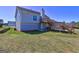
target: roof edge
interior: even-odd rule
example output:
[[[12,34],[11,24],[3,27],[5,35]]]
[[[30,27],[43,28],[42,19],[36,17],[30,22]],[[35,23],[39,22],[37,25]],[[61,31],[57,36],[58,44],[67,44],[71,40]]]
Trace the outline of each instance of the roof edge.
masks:
[[[40,12],[32,10],[33,9],[28,9],[23,7],[17,6],[16,5],[16,10],[18,8],[19,9],[31,12],[39,14],[42,14]]]

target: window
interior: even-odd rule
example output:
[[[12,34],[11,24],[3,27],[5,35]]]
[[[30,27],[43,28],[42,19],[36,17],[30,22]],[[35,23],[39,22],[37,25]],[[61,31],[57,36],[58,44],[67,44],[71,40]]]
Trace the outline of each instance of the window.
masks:
[[[33,20],[36,21],[37,21],[37,16],[33,16]]]

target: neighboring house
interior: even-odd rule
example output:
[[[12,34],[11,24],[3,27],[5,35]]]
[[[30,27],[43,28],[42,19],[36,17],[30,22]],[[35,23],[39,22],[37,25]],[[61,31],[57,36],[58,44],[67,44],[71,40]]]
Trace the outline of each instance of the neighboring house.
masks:
[[[3,23],[3,19],[0,19],[0,27],[2,27]]]
[[[8,26],[12,28],[15,28],[16,26],[16,22],[14,21],[8,21]]]
[[[19,7],[16,7],[15,20],[16,18],[16,30],[21,31],[29,31],[36,30],[40,30],[40,12],[34,11],[32,10]]]
[[[2,25],[7,26],[8,26],[8,23],[5,23]]]

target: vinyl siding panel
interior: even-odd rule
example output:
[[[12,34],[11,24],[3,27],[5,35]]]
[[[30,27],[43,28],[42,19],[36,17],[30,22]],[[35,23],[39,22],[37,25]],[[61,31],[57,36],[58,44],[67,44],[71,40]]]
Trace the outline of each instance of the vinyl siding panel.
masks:
[[[34,30],[38,30],[38,24],[22,24],[21,26],[21,30],[24,31],[29,31]]]
[[[40,15],[39,15],[35,13],[30,12],[26,11],[28,12],[22,11],[22,15],[21,24],[21,31],[25,31],[34,30],[39,30],[40,26],[39,24],[40,22]],[[33,20],[33,16],[37,16],[37,20],[35,21]]]
[[[21,31],[21,25],[20,27],[21,23],[21,11],[19,10],[17,10],[16,22],[16,30]]]
[[[29,11],[25,12],[27,11],[22,11],[22,22],[28,22],[39,23],[40,19],[39,20],[40,16],[40,15],[35,13],[27,12]],[[33,20],[33,16],[37,16],[37,21],[35,21]]]

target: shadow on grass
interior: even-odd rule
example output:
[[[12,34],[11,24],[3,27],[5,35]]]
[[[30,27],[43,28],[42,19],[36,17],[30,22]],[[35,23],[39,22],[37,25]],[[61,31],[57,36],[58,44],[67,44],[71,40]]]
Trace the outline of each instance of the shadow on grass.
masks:
[[[9,29],[10,31],[10,28],[6,28],[1,30],[0,29],[0,34],[7,32]]]
[[[50,31],[57,32],[68,33],[70,33],[68,31],[64,31],[56,30],[52,30]]]
[[[58,32],[70,34],[77,34],[77,33],[65,31],[53,30],[52,31],[54,32]]]
[[[29,34],[39,34],[46,33],[46,31],[34,31],[24,32],[23,30],[24,33]]]
[[[40,34],[45,33],[50,31],[27,31],[29,32],[25,32],[23,33],[30,34]],[[49,30],[52,32],[60,32],[58,33],[62,32],[61,33],[73,34],[78,34],[76,33],[71,33],[67,31],[63,31],[55,30]]]
[[[43,31],[39,31],[36,30],[32,31],[21,31],[27,34],[40,34],[44,33],[49,32],[51,31],[52,33],[55,32],[63,33],[72,34],[76,34],[78,33],[73,33],[66,31],[55,30]]]

